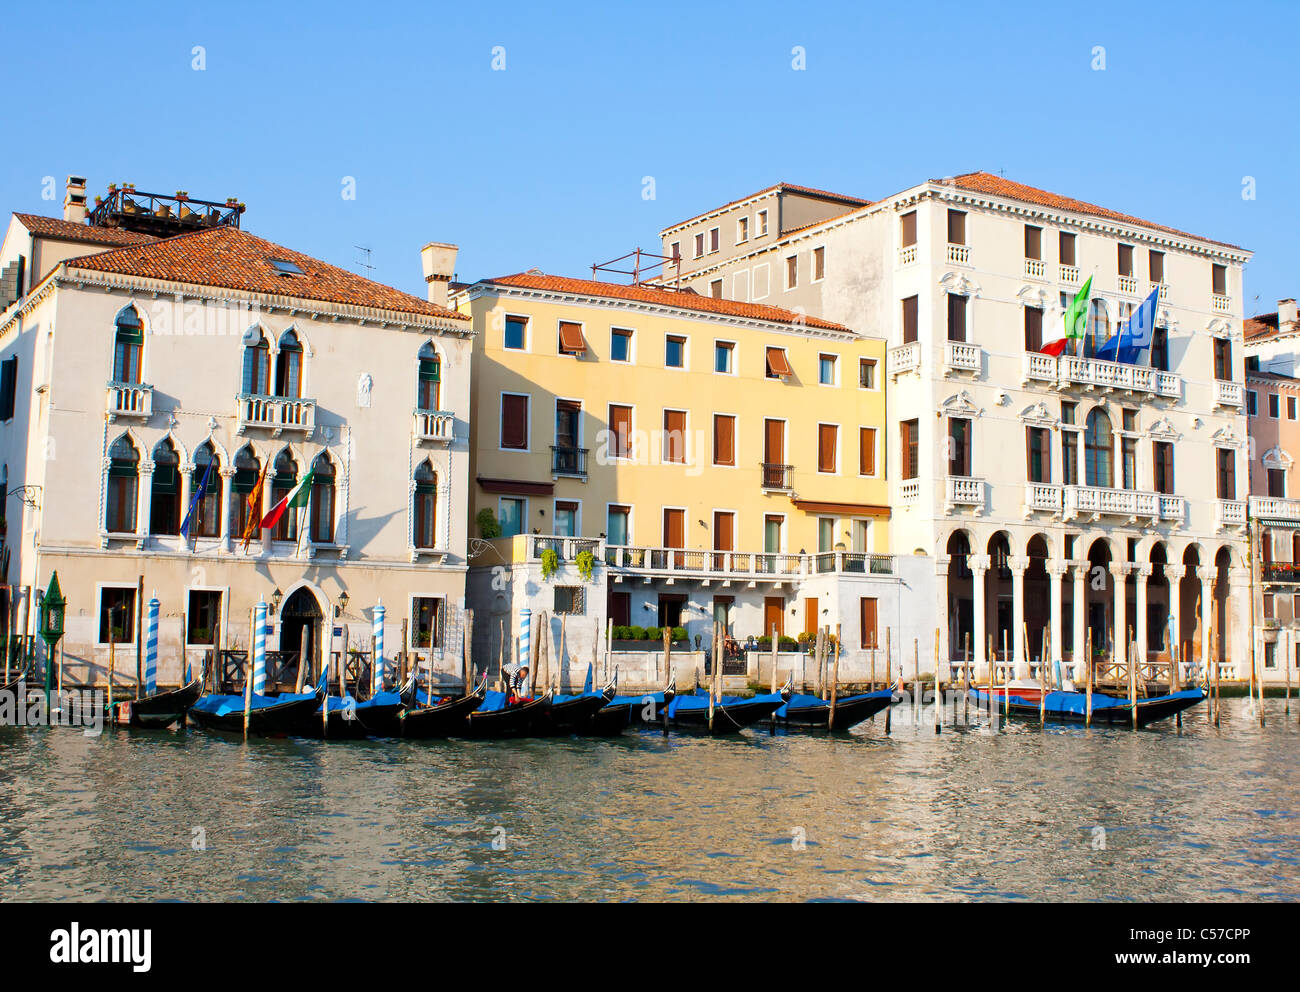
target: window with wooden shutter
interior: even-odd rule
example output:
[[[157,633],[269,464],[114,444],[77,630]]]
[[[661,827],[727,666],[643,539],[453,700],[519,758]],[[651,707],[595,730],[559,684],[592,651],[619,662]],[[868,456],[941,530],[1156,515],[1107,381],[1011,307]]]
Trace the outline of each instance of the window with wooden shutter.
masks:
[[[919,467],[919,420],[913,419],[900,423],[900,431],[902,462],[902,479],[907,480],[917,479]]]
[[[860,461],[859,474],[863,476],[874,476],[876,472],[876,428],[860,427]]]
[[[580,355],[586,352],[586,346],[582,331],[582,326],[578,323],[566,321],[559,321],[559,353],[566,355]]]
[[[632,458],[632,426],[633,408],[629,406],[610,404],[608,417],[609,429],[612,435],[610,449],[611,457],[620,458]]]
[[[1212,266],[1212,293],[1221,296],[1226,295],[1226,266],[1215,263]]]
[[[1162,284],[1164,281],[1164,253],[1156,250],[1149,250],[1149,281],[1154,284]]]
[[[1227,339],[1215,338],[1213,344],[1214,374],[1216,379],[1225,381],[1232,379],[1232,370],[1231,343]]]
[[[966,212],[948,209],[947,217],[948,243],[954,245],[966,245]]]
[[[768,346],[766,352],[767,377],[772,378],[790,377],[794,374],[789,364],[785,349],[780,347]]]
[[[663,459],[665,463],[684,464],[686,460],[685,448],[686,444],[687,415],[685,411],[673,410],[665,410],[663,421]]]
[[[1034,307],[1024,307],[1024,347],[1027,352],[1036,352],[1041,351],[1043,344],[1042,334],[1043,328],[1043,309]]]
[[[1133,276],[1133,246],[1120,243],[1117,247],[1117,259],[1118,275],[1128,277]]]
[[[949,462],[949,476],[968,477],[971,473],[971,420],[964,418],[949,418],[949,427],[950,455]]]
[[[715,414],[713,418],[713,465],[735,466],[735,415]]]
[[[949,293],[947,297],[948,305],[948,340],[955,342],[965,342],[967,338],[967,296]]]
[[[1172,442],[1153,442],[1154,486],[1156,492],[1164,494],[1172,494],[1174,490],[1174,455]]]
[[[915,210],[902,214],[900,220],[901,247],[909,247],[917,244],[917,215]]]
[[[15,413],[18,364],[18,356],[14,355],[0,363],[0,420],[8,420],[13,418]]]
[[[919,300],[916,295],[902,300],[902,343],[911,343],[917,341],[919,317]]]
[[[1218,466],[1218,500],[1236,500],[1235,474],[1235,454],[1232,449],[1221,448],[1217,449]]]
[[[528,395],[502,394],[501,403],[501,422],[500,443],[501,449],[526,450],[528,446],[528,425],[529,399]]]
[[[1034,225],[1024,225],[1024,251],[1026,260],[1042,260],[1042,228]]]
[[[1059,260],[1061,265],[1072,266],[1076,266],[1076,235],[1065,232],[1059,232]]]
[[[1027,480],[1036,483],[1051,483],[1050,446],[1050,432],[1045,428],[1027,427]]]
[[[837,425],[818,424],[818,471],[824,473],[834,473],[837,469],[837,443],[838,429]]]
[[[863,649],[873,649],[878,647],[878,603],[875,597],[860,597],[860,644]]]

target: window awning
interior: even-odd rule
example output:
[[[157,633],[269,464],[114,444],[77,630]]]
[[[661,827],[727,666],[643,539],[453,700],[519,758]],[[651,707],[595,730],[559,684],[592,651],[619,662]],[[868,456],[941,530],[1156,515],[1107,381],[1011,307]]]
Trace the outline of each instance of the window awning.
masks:
[[[771,374],[784,377],[792,376],[793,372],[789,364],[784,347],[769,346],[766,350],[767,367]]]
[[[476,480],[484,492],[509,495],[548,495],[552,493],[554,488],[553,483],[521,480],[497,479],[480,477]]]
[[[561,321],[559,325],[560,347],[561,352],[567,354],[580,354],[585,353],[586,349],[585,341],[583,337],[581,325],[571,322]]]

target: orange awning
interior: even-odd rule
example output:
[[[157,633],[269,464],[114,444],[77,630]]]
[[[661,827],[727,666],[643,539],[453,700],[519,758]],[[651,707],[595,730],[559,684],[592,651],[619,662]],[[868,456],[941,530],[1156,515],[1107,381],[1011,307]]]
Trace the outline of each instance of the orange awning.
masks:
[[[567,354],[580,354],[585,352],[586,348],[581,326],[576,323],[562,321],[559,325],[560,345],[561,352]]]
[[[766,352],[767,366],[771,373],[780,376],[792,376],[793,372],[788,362],[784,347],[768,346]]]

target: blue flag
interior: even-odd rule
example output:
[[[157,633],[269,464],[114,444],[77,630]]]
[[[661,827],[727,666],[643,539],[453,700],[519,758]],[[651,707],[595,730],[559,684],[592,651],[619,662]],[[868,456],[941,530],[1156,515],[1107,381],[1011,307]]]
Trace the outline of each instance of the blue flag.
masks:
[[[209,482],[212,469],[215,459],[209,461],[198,489],[192,497],[188,510],[181,527],[181,534],[188,540],[191,520],[200,502],[204,496]]]
[[[1157,288],[1137,308],[1121,326],[1118,332],[1097,349],[1096,358],[1136,365],[1141,359],[1142,353],[1152,346],[1158,295]]]

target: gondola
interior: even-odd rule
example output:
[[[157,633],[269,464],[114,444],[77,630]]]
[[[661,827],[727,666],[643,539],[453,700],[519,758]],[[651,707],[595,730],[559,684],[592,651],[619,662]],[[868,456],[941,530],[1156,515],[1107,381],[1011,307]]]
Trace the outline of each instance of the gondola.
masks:
[[[1013,683],[1010,687],[1009,711],[1012,716],[1038,719],[1045,710],[1046,720],[1054,722],[1085,722],[1087,718],[1087,696],[1085,692],[1048,690],[1043,708],[1039,686],[1018,686]],[[1159,696],[1138,699],[1135,705],[1139,727],[1170,717],[1199,703],[1207,697],[1205,690],[1199,686]],[[1134,726],[1133,708],[1125,697],[1093,692],[1091,723],[1129,727]],[[1004,697],[1005,688],[999,686],[992,689],[973,687],[969,690],[970,698],[980,706],[990,706],[1000,714],[1008,711],[1008,702]]]
[[[535,732],[542,734],[593,734],[594,721],[601,711],[616,697],[616,678],[610,681],[600,692],[588,691],[575,695],[556,694],[552,698],[552,703],[539,720]],[[622,729],[606,725],[605,733],[615,733]]]
[[[892,704],[894,697],[891,688],[837,698],[834,713],[834,727],[830,726],[831,702],[814,695],[792,694],[788,702],[777,709],[771,717],[777,728],[808,730],[826,730],[845,731],[882,711]]]
[[[366,737],[395,737],[400,735],[400,718],[405,708],[414,704],[416,699],[416,673],[413,668],[406,682],[395,691],[381,691],[362,701],[353,703],[350,715],[347,705],[336,697],[331,697],[326,703],[331,706],[329,736],[346,739],[356,739]],[[317,729],[323,724],[319,710],[315,716]],[[312,732],[311,737],[319,736],[319,732]],[[340,712],[335,719],[334,709]]]
[[[663,691],[636,694],[616,695],[605,708],[599,711],[603,719],[609,719],[605,714],[626,709],[629,723],[646,722],[661,722],[665,710],[677,693],[675,679],[671,679]],[[653,703],[654,709],[653,720],[647,720],[646,706]]]
[[[202,694],[202,680],[191,679],[186,684],[177,688],[155,692],[138,699],[129,699],[114,703],[109,716],[109,722],[114,725],[161,729],[180,721],[183,727],[186,714],[195,704]]]
[[[398,736],[410,739],[427,739],[453,736],[467,732],[467,716],[483,704],[487,690],[488,676],[485,672],[477,686],[470,693],[457,697],[430,697],[422,692],[415,701],[425,705],[407,706],[399,717]]]
[[[710,733],[714,736],[738,732],[746,727],[769,717],[790,699],[791,684],[788,680],[779,692],[762,694],[751,697],[723,696],[713,708],[713,718],[710,726],[709,696],[705,695],[687,695],[675,697],[665,711],[668,723],[674,728]]]
[[[325,699],[326,687],[323,680],[313,692],[280,694],[276,696],[253,695],[250,702],[248,731],[261,735],[290,734],[313,714],[317,714]],[[210,694],[200,698],[189,711],[189,718],[204,728],[239,733],[244,731],[245,696],[231,694]]]
[[[486,692],[484,700],[479,707],[468,714],[464,728],[458,733],[475,738],[494,738],[526,736],[538,726],[552,702],[552,693],[548,689],[543,695],[510,705],[508,694],[494,691]]]

